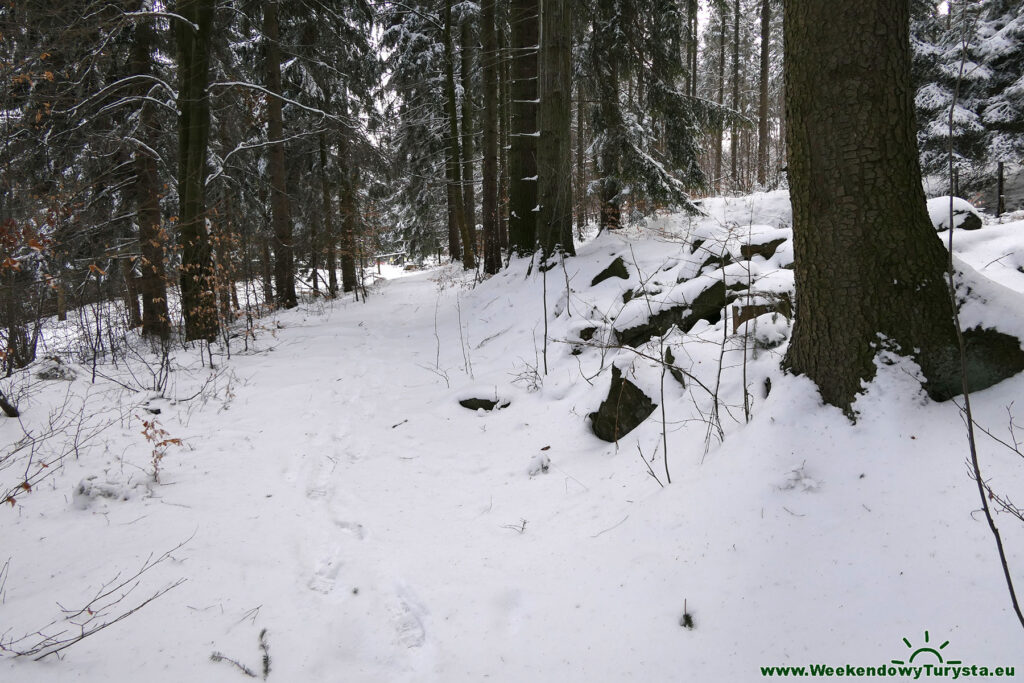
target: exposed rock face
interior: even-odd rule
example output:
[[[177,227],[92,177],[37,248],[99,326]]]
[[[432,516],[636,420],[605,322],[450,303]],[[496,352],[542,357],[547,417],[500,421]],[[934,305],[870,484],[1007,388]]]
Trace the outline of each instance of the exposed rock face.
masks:
[[[623,279],[629,279],[629,274],[622,257],[617,257],[610,265],[595,276],[591,283],[591,287],[595,286],[601,282],[612,277],[617,277]]]
[[[459,401],[460,405],[468,409],[475,411],[482,408],[488,412],[496,408],[502,409],[510,405],[510,401],[502,400],[498,401],[480,398],[467,398]]]
[[[589,415],[594,433],[597,437],[609,442],[616,441],[633,430],[653,412],[657,405],[633,383],[623,377],[620,370],[613,366],[611,383],[608,396],[602,403],[597,411]]]
[[[689,303],[665,309],[651,316],[642,324],[615,333],[621,344],[635,347],[648,341],[655,336],[663,336],[674,325],[684,332],[688,331],[701,319],[713,324],[721,319],[722,310],[738,297],[727,289],[724,283],[719,280],[711,284]]]

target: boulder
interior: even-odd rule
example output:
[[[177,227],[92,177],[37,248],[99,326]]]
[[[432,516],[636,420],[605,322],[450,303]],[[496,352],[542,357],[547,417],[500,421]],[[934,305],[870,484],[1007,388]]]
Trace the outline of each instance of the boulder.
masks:
[[[614,442],[629,433],[645,420],[658,406],[633,383],[623,377],[621,371],[613,365],[611,382],[608,396],[601,404],[598,410],[588,416],[591,421],[594,434],[600,439],[610,442]]]
[[[752,259],[754,255],[759,255],[767,260],[773,256],[778,248],[787,240],[784,238],[779,238],[771,241],[758,244],[746,244],[740,246],[740,252],[742,257],[747,260]]]
[[[611,264],[595,276],[591,283],[592,287],[604,281],[613,277],[617,277],[623,279],[629,279],[629,273],[621,256],[617,258]]]
[[[468,398],[459,401],[459,404],[467,409],[475,411],[481,409],[488,411],[494,410],[495,408],[502,409],[511,404],[506,400],[495,400],[480,398]]]
[[[674,325],[684,332],[689,331],[700,319],[715,324],[721,320],[722,310],[738,297],[734,293],[729,291],[721,280],[716,280],[689,303],[667,308],[649,317],[644,323],[621,331],[616,331],[616,336],[621,344],[636,347],[648,341],[655,336],[663,336]]]
[[[975,207],[962,198],[953,197],[953,227],[967,230],[975,230],[982,228],[982,220],[980,214]],[[928,200],[927,207],[935,231],[943,231],[949,229],[950,218],[949,214],[950,206],[950,196],[943,196]]]

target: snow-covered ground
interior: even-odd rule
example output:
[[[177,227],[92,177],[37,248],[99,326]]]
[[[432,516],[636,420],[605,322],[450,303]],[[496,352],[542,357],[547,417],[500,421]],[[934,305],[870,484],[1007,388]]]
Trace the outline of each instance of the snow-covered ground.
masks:
[[[764,302],[792,288],[788,241],[768,257],[742,258],[741,247],[789,236],[788,197],[777,194],[704,201],[709,218],[663,217],[643,228],[597,237],[542,278],[523,261],[473,288],[455,268],[401,274],[396,268],[366,303],[308,304],[264,321],[249,352],[213,356],[217,369],[201,366],[198,352],[175,352],[173,377],[163,397],[137,389],[148,384],[141,365],[103,366],[95,384],[86,365],[72,381],[14,377],[4,388],[20,397],[25,428],[37,431],[63,403],[69,416],[81,404],[95,433],[53,473],[0,512],[0,641],[26,648],[40,641],[34,632],[75,634],[62,609],[75,611],[171,551],[129,584],[127,598],[119,590],[70,622],[105,624],[165,588],[181,583],[124,620],[47,659],[0,657],[0,679],[14,681],[246,681],[235,661],[262,678],[260,639],[270,650],[270,681],[757,681],[764,665],[888,666],[928,644],[964,664],[1024,667],[1022,640],[974,484],[967,474],[965,432],[957,405],[924,399],[907,360],[884,365],[859,402],[857,424],[820,402],[812,383],[778,370],[790,328],[784,316],[768,313],[735,332],[729,315],[632,350],[607,343],[648,315],[696,297],[702,282],[748,283]],[[1001,285],[1024,293],[1024,215],[956,236],[960,258]],[[587,417],[607,395],[612,363],[650,395],[660,408],[616,445],[594,437]],[[1005,440],[1024,380],[1021,375],[972,397],[977,421]],[[1024,481],[1022,457],[982,436],[981,463],[993,489],[1019,501]],[[1024,524],[1003,513],[998,520],[1015,578],[1024,588]],[[651,359],[667,346],[686,373],[685,388]],[[498,411],[469,411],[457,402],[470,396],[509,403]],[[630,278],[592,279],[619,256]],[[2,419],[0,445],[22,435],[16,420]],[[165,441],[159,466],[159,483],[152,482],[154,441]],[[142,421],[154,421],[166,433],[147,441]],[[0,485],[15,483],[18,475],[5,470]]]

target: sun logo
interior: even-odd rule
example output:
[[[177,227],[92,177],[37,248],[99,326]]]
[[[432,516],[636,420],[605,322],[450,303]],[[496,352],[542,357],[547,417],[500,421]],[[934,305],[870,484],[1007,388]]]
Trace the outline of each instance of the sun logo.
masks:
[[[926,653],[931,654],[938,658],[938,663],[945,663],[952,665],[962,664],[962,660],[952,660],[945,662],[940,651],[950,645],[948,640],[939,645],[937,649],[929,646],[930,638],[929,631],[924,631],[924,641],[926,645],[916,649],[907,638],[902,638],[906,646],[913,651],[908,661],[894,659],[890,661],[894,664],[912,664],[917,656]]]

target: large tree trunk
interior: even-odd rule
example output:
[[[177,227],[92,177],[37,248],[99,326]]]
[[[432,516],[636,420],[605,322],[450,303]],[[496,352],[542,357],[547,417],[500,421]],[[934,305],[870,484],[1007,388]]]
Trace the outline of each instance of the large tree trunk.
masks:
[[[141,258],[140,263],[140,275],[137,285],[142,298],[142,333],[166,339],[170,331],[167,300],[164,246],[167,236],[161,228],[161,215],[159,203],[160,188],[157,161],[150,151],[157,146],[149,143],[148,148],[140,146],[134,151],[134,164],[136,177],[135,194]],[[156,37],[151,21],[144,18],[136,24],[132,52],[132,72],[139,75],[151,75],[153,71],[153,53]],[[155,105],[144,100],[140,107],[139,122],[140,135],[156,137],[158,130]],[[146,96],[152,84],[144,80],[136,92],[139,97]],[[141,9],[141,1],[135,8]]]
[[[571,6],[569,0],[544,0],[542,20],[540,107],[541,134],[538,155],[539,196],[540,210],[537,217],[537,229],[542,255],[546,258],[559,251],[565,254],[575,254],[572,233],[573,215],[571,149],[571,46]]]
[[[462,89],[461,112],[462,164],[463,192],[466,219],[471,235],[475,235],[477,222],[474,186],[474,140],[472,86],[473,52],[471,16],[465,15],[461,22],[460,80]]]
[[[739,52],[740,0],[734,0],[733,33],[732,76],[732,107],[736,112],[740,111],[740,85]],[[737,184],[739,180],[738,169],[740,128],[738,123],[732,126],[730,137],[730,173],[733,184]]]
[[[326,265],[328,281],[328,298],[334,298],[337,294],[337,283],[335,251],[335,245],[337,238],[334,227],[334,209],[331,194],[332,185],[329,180],[328,169],[326,134],[321,132],[319,136],[319,155],[321,178],[321,194],[323,221],[323,234],[321,240],[323,245],[326,245]]]
[[[585,94],[582,90],[582,83],[578,82],[576,88],[576,153],[575,157],[576,165],[576,187],[575,191],[576,207],[577,233],[582,240],[586,224],[587,192],[587,182],[585,158],[586,154],[586,135],[585,108],[584,104]]]
[[[699,13],[698,0],[688,0],[689,35],[688,38],[688,65],[690,76],[690,93],[691,97],[697,97],[697,85],[698,81],[697,72]]]
[[[445,91],[447,110],[449,148],[447,157],[448,199],[450,209],[454,214],[455,221],[462,244],[462,260],[465,269],[475,269],[475,245],[467,220],[462,189],[460,140],[458,128],[458,118],[454,72],[454,52],[452,34],[451,0],[445,0],[444,13],[444,27],[443,34],[445,57]]]
[[[719,6],[719,21],[720,25],[719,46],[718,75],[717,102],[720,106],[724,104],[725,81],[725,58],[726,28],[725,3]],[[720,193],[722,189],[723,136],[724,130],[720,125],[715,132],[714,171],[714,184],[716,191]]]
[[[278,304],[285,308],[291,308],[297,305],[295,285],[292,228],[288,193],[283,126],[282,103],[280,97],[271,95],[267,101],[269,150],[268,157],[268,170],[271,188],[271,205],[274,240],[274,280]],[[266,0],[263,4],[264,19],[263,30],[266,43],[266,69],[267,89],[275,95],[281,95],[281,54],[279,38],[278,0]]]
[[[606,139],[597,160],[601,178],[599,220],[600,230],[613,230],[621,228],[621,218],[619,170],[619,157],[617,145],[608,136],[608,131],[618,131],[621,126],[621,111],[618,103],[619,91],[618,63],[610,53],[605,59],[607,72],[598,74],[599,111]]]
[[[498,198],[498,220],[499,244],[502,249],[507,249],[509,245],[508,230],[509,176],[509,154],[510,104],[509,99],[510,77],[507,38],[505,30],[502,26],[496,26],[498,40],[499,68],[498,80],[499,124],[499,163]]]
[[[537,118],[539,22],[540,0],[511,0],[510,12],[512,61],[511,66],[511,121],[509,167],[509,239],[511,252],[520,255],[533,254],[536,242],[537,167]]]
[[[178,53],[179,88],[178,95],[179,123],[179,176],[178,180],[180,236],[182,250],[180,276],[186,340],[213,340],[218,330],[212,278],[211,250],[205,222],[205,192],[204,187],[209,126],[208,72],[211,29],[215,4],[213,0],[179,0],[176,12],[189,22],[175,21],[175,31]]]
[[[933,398],[946,399],[961,392],[958,343],[952,319],[952,305],[944,274],[948,256],[933,229],[926,210],[915,136],[913,92],[910,81],[909,10],[907,0],[864,0],[854,3],[836,3],[831,0],[795,0],[784,4],[786,105],[789,121],[788,153],[794,228],[797,309],[792,341],[785,362],[792,371],[808,375],[819,387],[824,401],[848,410],[863,381],[873,378],[875,354],[886,347],[914,357],[927,380],[925,387]],[[1000,368],[1008,359],[982,347],[1011,340],[1011,355],[1021,356],[1017,340],[989,331],[968,339],[968,378],[978,389],[1017,370]]]
[[[341,253],[342,291],[349,292],[355,290],[358,284],[356,268],[356,228],[358,220],[357,194],[356,196],[357,176],[352,159],[351,142],[343,132],[338,139],[340,161],[344,168],[340,195],[341,239]],[[347,114],[347,107],[342,115]]]
[[[498,56],[495,23],[495,0],[482,0],[481,11],[482,64],[484,87],[484,109],[482,187],[482,219],[484,239],[484,272],[492,274],[497,273],[501,265],[500,239],[498,221],[498,167],[499,147],[498,70]]]
[[[760,77],[758,124],[757,173],[757,183],[763,188],[767,182],[769,130],[768,123],[770,48],[770,17],[771,13],[770,0],[762,0],[761,15]]]

